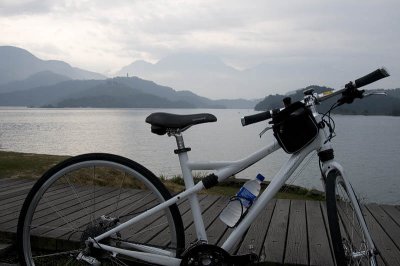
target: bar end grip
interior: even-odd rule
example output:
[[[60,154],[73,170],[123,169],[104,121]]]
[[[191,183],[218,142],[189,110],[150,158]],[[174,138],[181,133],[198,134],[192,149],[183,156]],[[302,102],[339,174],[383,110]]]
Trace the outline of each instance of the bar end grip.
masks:
[[[378,69],[356,80],[355,81],[355,87],[358,88],[362,87],[369,84],[386,77],[390,76],[390,75],[385,67]]]

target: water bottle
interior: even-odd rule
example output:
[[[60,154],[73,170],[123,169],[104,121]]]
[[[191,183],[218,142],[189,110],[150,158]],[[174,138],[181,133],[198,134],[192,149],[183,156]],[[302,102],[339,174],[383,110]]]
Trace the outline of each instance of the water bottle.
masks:
[[[255,179],[250,180],[245,183],[240,189],[233,200],[231,200],[221,213],[219,217],[226,225],[230,227],[234,227],[240,219],[241,217],[252,204],[254,202],[260,191],[261,183],[264,179],[264,175],[258,174]]]

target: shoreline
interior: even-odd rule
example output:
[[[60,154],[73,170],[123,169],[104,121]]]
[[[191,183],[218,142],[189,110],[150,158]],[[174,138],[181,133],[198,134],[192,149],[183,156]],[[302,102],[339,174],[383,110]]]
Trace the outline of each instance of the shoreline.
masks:
[[[39,178],[49,169],[60,162],[73,156],[61,155],[55,155],[28,153],[5,151],[0,150],[0,178],[12,178],[35,179]],[[299,186],[291,185],[285,185],[276,196],[277,198],[294,199],[324,200],[324,193],[320,191],[312,189],[307,189]],[[246,180],[232,177],[210,189],[201,191],[200,193],[219,195],[234,196]],[[174,176],[166,177],[162,176],[159,177],[167,188],[174,192],[180,191],[184,188],[182,178],[179,176]],[[265,189],[268,185],[270,181],[264,181],[262,184],[262,189]],[[195,182],[199,182],[202,177],[195,177]]]

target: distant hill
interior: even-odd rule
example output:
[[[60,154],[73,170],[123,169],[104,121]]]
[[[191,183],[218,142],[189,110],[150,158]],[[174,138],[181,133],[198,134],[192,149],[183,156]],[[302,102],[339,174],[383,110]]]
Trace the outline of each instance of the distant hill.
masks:
[[[24,90],[12,91],[0,93],[0,105],[7,106],[34,106],[57,107],[103,107],[140,108],[144,107],[149,108],[247,108],[253,109],[256,102],[249,100],[222,100],[216,101],[203,97],[197,95],[189,91],[176,91],[169,87],[159,85],[151,81],[144,80],[136,77],[118,77],[113,79],[101,80],[69,80],[50,85],[40,86]]]
[[[0,94],[0,106],[33,106],[40,107],[38,106],[53,104],[68,98],[72,95],[88,89],[98,85],[104,82],[103,80],[70,80],[47,86],[42,86],[33,88],[26,90],[22,90]]]
[[[357,99],[351,104],[345,104],[334,110],[333,113],[339,114],[366,115],[387,115],[400,116],[400,89],[379,90],[386,92],[388,96],[374,96],[362,99],[362,100]],[[310,89],[314,89],[314,91],[320,93],[324,91],[331,90],[330,88],[317,86],[310,86],[306,88],[298,90],[294,93],[289,95],[279,95],[279,94],[267,96],[264,100],[260,102],[255,106],[255,110],[259,111],[280,108],[283,106],[282,99],[288,96],[292,98],[292,102],[300,100],[303,98],[303,91]],[[339,97],[337,96],[322,103],[319,107],[319,112],[326,112]]]
[[[186,102],[176,101],[170,101],[164,98],[142,92],[120,83],[114,82],[112,80],[101,84],[92,88],[76,94],[55,104],[54,107],[85,107],[108,108],[193,108],[196,107]]]
[[[25,79],[16,81],[10,82],[6,84],[0,85],[0,93],[7,92],[11,92],[16,91],[25,90],[37,87],[53,85],[64,81],[71,80],[69,77],[51,72],[52,71],[43,71],[34,74]]]
[[[5,84],[14,81],[23,80],[37,73],[45,71],[50,71],[57,74],[65,76],[71,79],[105,79],[106,77],[100,74],[73,67],[63,61],[51,60],[41,60],[26,50],[17,47],[9,46],[0,46],[0,84]]]
[[[189,91],[176,91],[169,87],[159,85],[151,81],[141,79],[137,77],[118,77],[108,80],[97,86],[75,94],[59,103],[55,103],[55,106],[62,107],[75,107],[77,106],[104,107],[108,104],[104,103],[107,99],[110,103],[108,107],[133,107],[138,108],[142,107],[179,108],[246,108],[250,109],[254,108],[256,101],[239,99],[240,100],[212,100],[195,94]]]
[[[198,95],[188,90],[177,91],[170,87],[160,85],[153,82],[136,77],[117,77],[110,80],[99,74],[72,67],[65,62],[52,60],[46,61],[38,58],[24,49],[10,46],[0,46],[0,105],[9,106],[20,106],[89,107],[155,107],[178,108],[253,108],[258,101],[241,99],[235,100],[212,100]],[[188,62],[186,57],[180,57],[175,69],[185,73],[187,64],[196,65],[200,72],[205,68],[209,71],[233,71],[235,70],[226,66],[216,58],[199,56],[195,62]],[[160,61],[157,67],[170,68],[170,62],[178,57],[174,57]]]

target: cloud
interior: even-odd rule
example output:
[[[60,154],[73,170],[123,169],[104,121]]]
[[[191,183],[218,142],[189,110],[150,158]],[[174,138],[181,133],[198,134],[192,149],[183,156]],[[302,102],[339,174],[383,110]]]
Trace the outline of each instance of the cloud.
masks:
[[[105,73],[112,73],[136,60],[145,60],[153,63],[169,55],[183,52],[190,53],[204,53],[220,57],[227,63],[241,69],[253,67],[259,64],[274,62],[277,64],[291,66],[297,64],[306,78],[312,78],[312,68],[323,67],[351,75],[359,73],[381,65],[386,65],[396,72],[400,71],[398,47],[400,47],[400,17],[396,14],[400,7],[400,2],[392,0],[374,1],[370,0],[360,1],[320,1],[314,0],[294,1],[276,1],[254,0],[250,2],[235,0],[226,1],[200,0],[187,1],[181,0],[162,1],[150,0],[145,1],[119,0],[65,0],[61,1],[41,0],[25,0],[19,1],[3,0],[0,4],[0,45],[15,45],[28,50],[44,59],[58,59],[89,70]],[[282,87],[290,91],[293,82],[282,82]]]
[[[2,0],[0,3],[0,15],[13,16],[18,16],[22,14],[42,14],[50,12],[53,8],[53,1],[49,0],[16,0],[18,1],[12,0]]]

